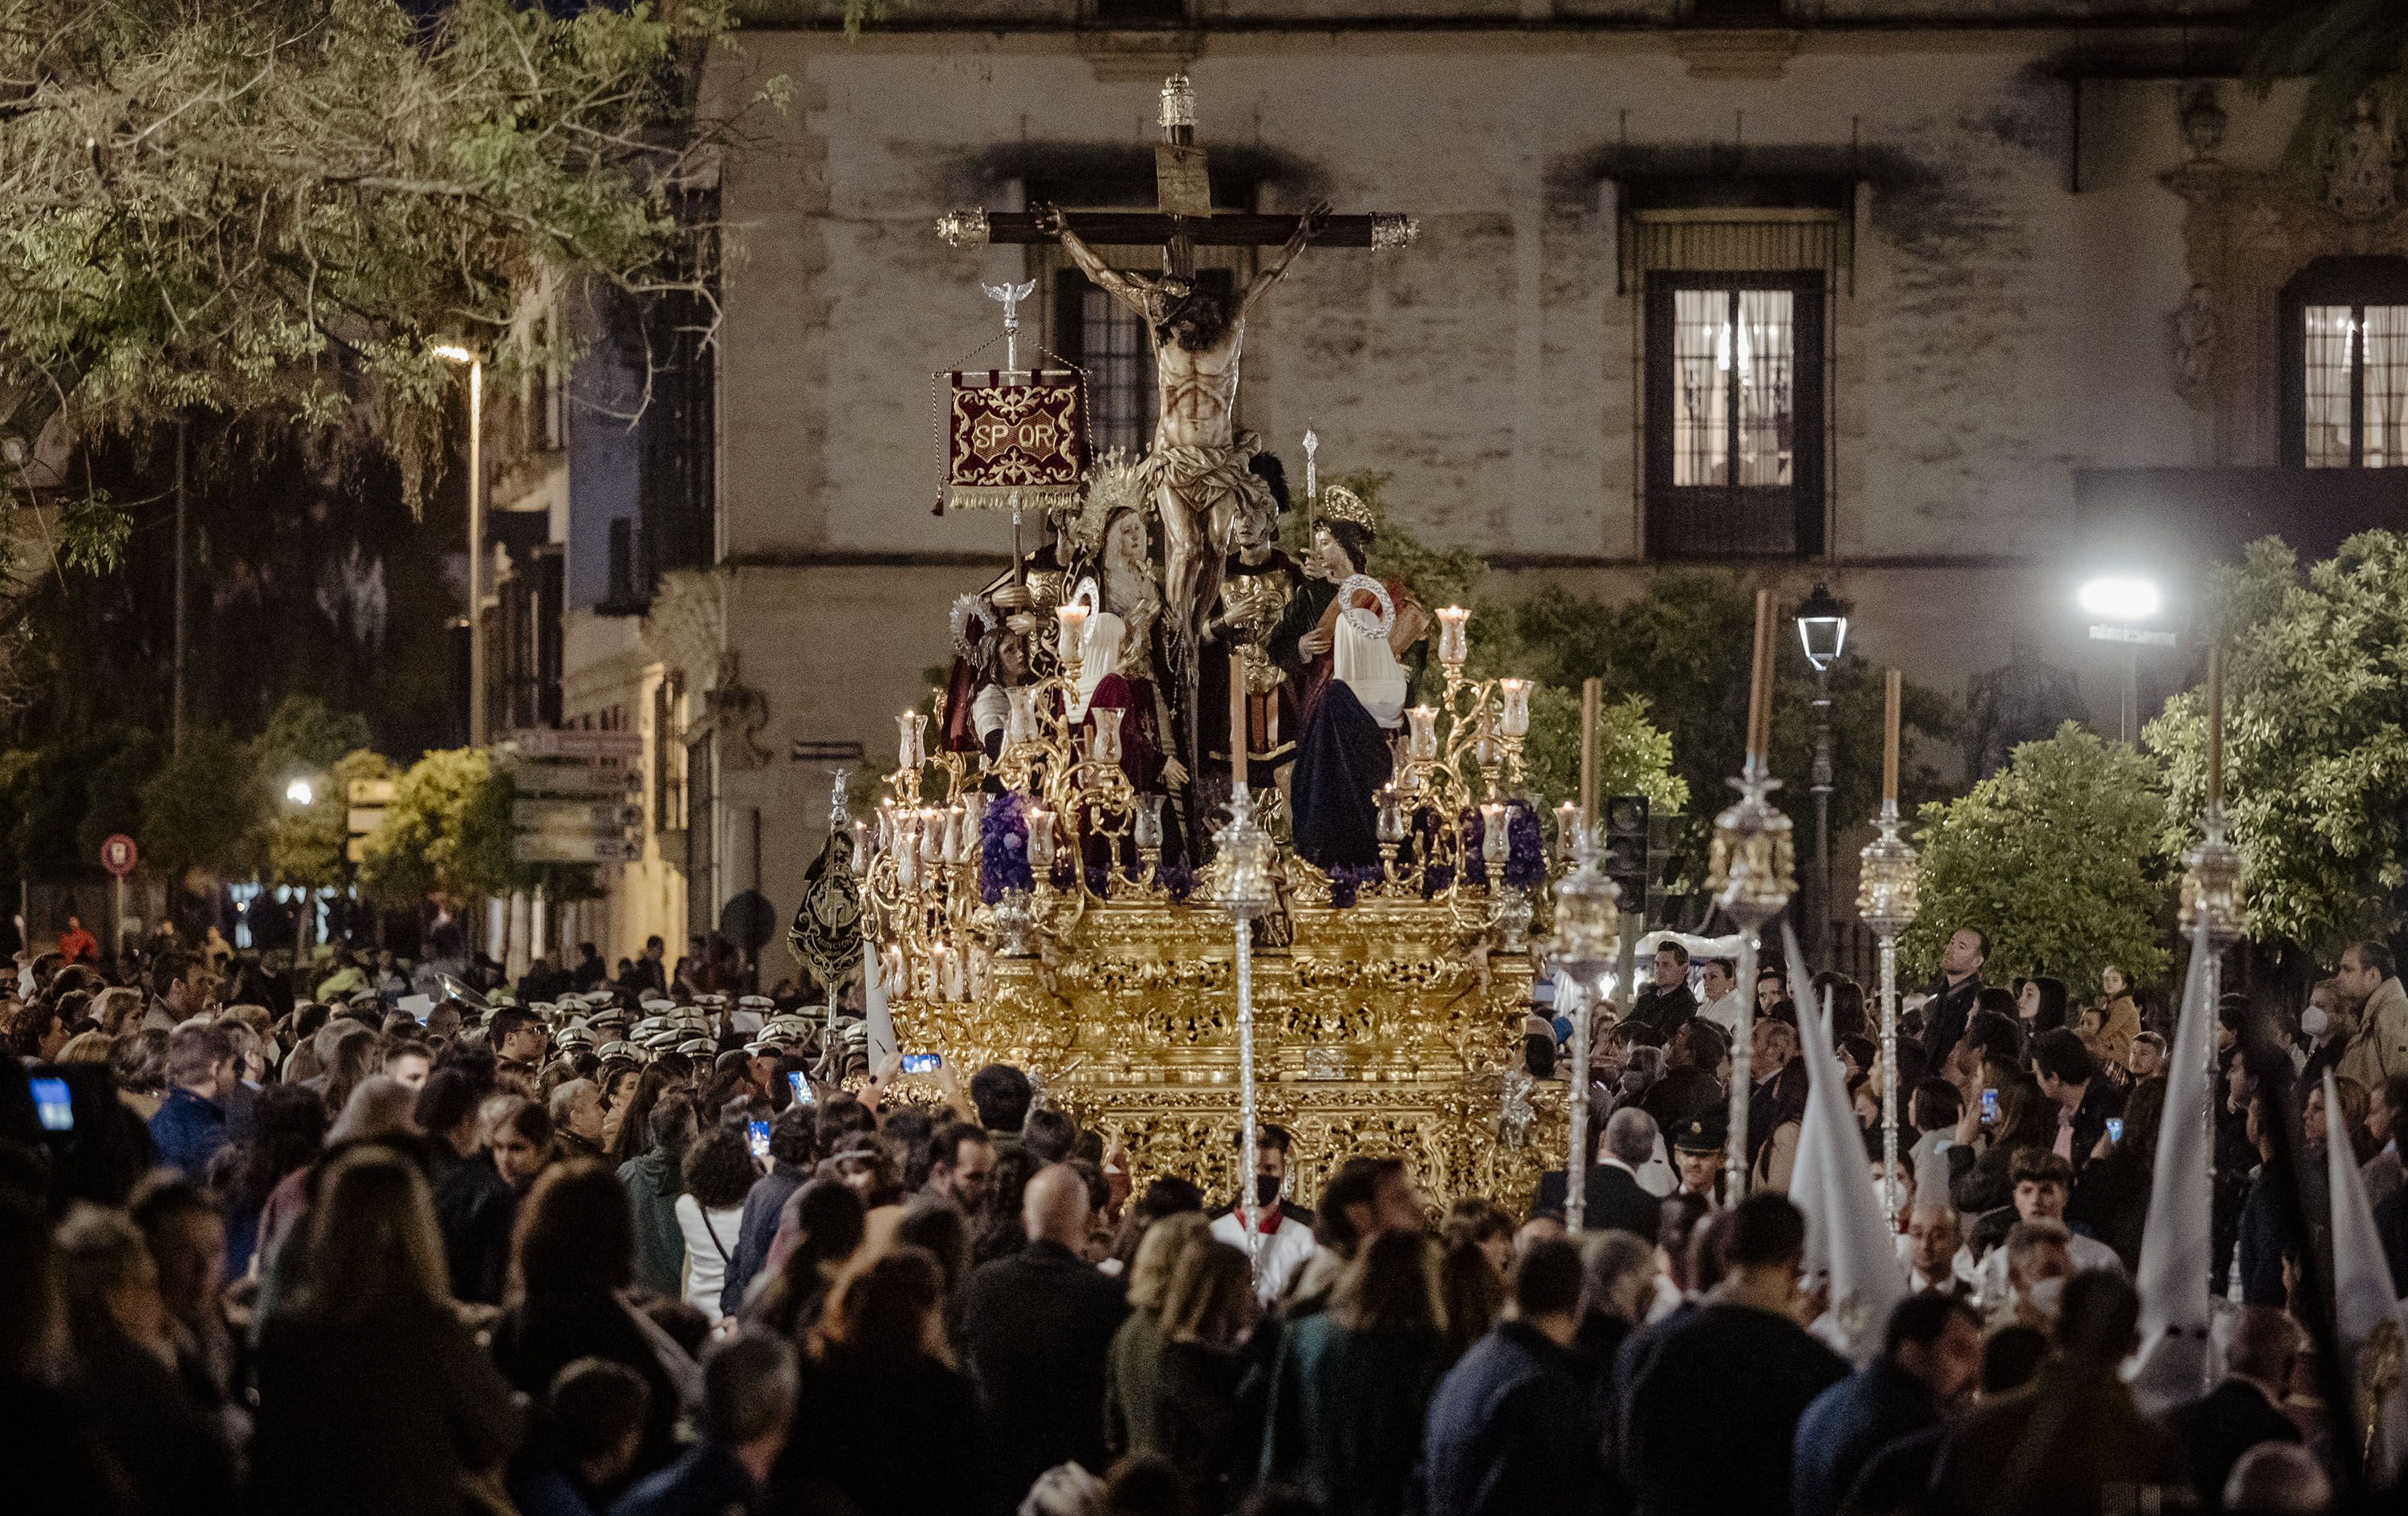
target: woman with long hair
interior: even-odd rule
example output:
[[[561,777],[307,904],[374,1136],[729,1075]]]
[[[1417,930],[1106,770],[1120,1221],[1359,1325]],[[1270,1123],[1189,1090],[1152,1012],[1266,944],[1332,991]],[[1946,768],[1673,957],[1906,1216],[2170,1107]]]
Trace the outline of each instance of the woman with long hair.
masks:
[[[625,1193],[607,1166],[594,1161],[554,1165],[538,1177],[517,1212],[509,1275],[509,1297],[493,1337],[494,1357],[513,1385],[540,1400],[560,1370],[579,1358],[596,1356],[624,1365],[644,1378],[652,1393],[651,1408],[635,1470],[640,1474],[664,1466],[675,1454],[675,1420],[683,1389],[666,1366],[656,1337],[625,1295],[634,1277],[634,1228]]]
[[[330,1116],[339,1119],[348,1105],[352,1091],[376,1071],[379,1039],[374,1029],[356,1023],[349,1023],[337,1035],[326,1065],[323,1096]]]
[[[2115,1251],[2128,1270],[2136,1269],[2155,1168],[2157,1148],[2164,1113],[2168,1083],[2165,1076],[2152,1076],[2135,1083],[2124,1111],[2122,1137],[2083,1171],[2082,1181],[2067,1207],[2067,1221],[2079,1223]]]
[[[858,1261],[843,1273],[810,1341],[792,1437],[772,1473],[773,1509],[821,1509],[834,1494],[853,1508],[895,1516],[953,1516],[980,1508],[984,1499],[976,1395],[970,1381],[953,1365],[943,1326],[944,1272],[936,1259],[919,1247],[900,1246]]]
[[[724,1315],[719,1300],[739,1239],[744,1201],[757,1175],[743,1135],[723,1123],[697,1140],[684,1154],[681,1170],[684,1192],[675,1198],[674,1209],[685,1239],[686,1262],[683,1299],[714,1323]]]
[[[1165,1457],[1178,1472],[1196,1512],[1225,1510],[1246,1482],[1244,1459],[1254,1452],[1238,1394],[1243,1367],[1240,1351],[1256,1324],[1259,1308],[1248,1258],[1242,1250],[1205,1236],[1182,1251],[1162,1295],[1159,1325],[1163,1341],[1152,1420],[1157,1441],[1132,1451]]]
[[[1412,1471],[1418,1461],[1428,1402],[1450,1360],[1435,1251],[1419,1232],[1388,1231],[1367,1241],[1340,1275],[1328,1311],[1298,1322],[1284,1335],[1272,1373],[1260,1466],[1262,1480],[1298,1482],[1330,1516],[1396,1516],[1405,1508]]]
[[[1993,1128],[1985,1129],[1980,1089],[1968,1101],[1957,1129],[1957,1142],[1978,1150],[1973,1166],[1952,1179],[1952,1198],[1959,1210],[1978,1214],[2010,1204],[2014,1194],[2011,1169],[2014,1152],[2028,1147],[2051,1148],[2056,1137],[2057,1105],[2041,1093],[2036,1082],[2028,1076],[2015,1073],[1998,1085],[2000,1119]]]
[[[747,1309],[752,1323],[802,1342],[816,1323],[835,1282],[861,1247],[866,1232],[866,1210],[855,1192],[837,1179],[822,1178],[808,1181],[786,1201],[766,1266],[773,1273],[769,1282]]]
[[[252,1140],[242,1148],[225,1195],[228,1277],[258,1273],[261,1263],[257,1251],[263,1215],[271,1195],[287,1177],[308,1167],[324,1146],[329,1123],[325,1107],[315,1093],[301,1087],[278,1084],[262,1089],[256,1107]]]
[[[470,1487],[495,1477],[520,1440],[523,1420],[506,1381],[461,1320],[448,1289],[443,1253],[425,1181],[413,1163],[367,1144],[329,1164],[307,1223],[308,1266],[289,1303],[263,1320],[257,1352],[258,1412],[251,1459],[253,1509],[273,1516],[340,1509],[367,1516],[410,1516],[466,1510]]]
[[[2067,1025],[2070,1000],[2068,985],[2061,980],[2043,975],[2024,980],[2016,992],[2016,1011],[2025,1034],[2024,1040],[2027,1047],[2042,1033]]]
[[[609,1144],[609,1160],[614,1166],[624,1165],[641,1155],[651,1144],[649,1117],[652,1108],[666,1092],[679,1082],[666,1065],[657,1063],[645,1067],[623,1108],[619,1108],[615,1133]]]
[[[1145,1231],[1128,1270],[1125,1296],[1130,1310],[1111,1339],[1105,1363],[1105,1446],[1113,1454],[1161,1450],[1164,1439],[1154,1418],[1159,1403],[1158,1378],[1163,1349],[1162,1307],[1171,1279],[1183,1256],[1209,1237],[1209,1224],[1201,1212],[1183,1212],[1160,1219]]]
[[[1445,1250],[1440,1262],[1440,1293],[1451,1362],[1462,1355],[1493,1326],[1503,1309],[1508,1295],[1505,1280],[1480,1245],[1461,1242]]]

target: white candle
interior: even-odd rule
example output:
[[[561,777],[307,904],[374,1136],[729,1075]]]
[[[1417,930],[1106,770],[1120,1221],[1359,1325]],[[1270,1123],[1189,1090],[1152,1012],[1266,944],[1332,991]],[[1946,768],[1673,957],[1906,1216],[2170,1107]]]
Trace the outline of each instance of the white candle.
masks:
[[[1558,850],[1564,858],[1569,859],[1575,853],[1580,826],[1580,811],[1577,803],[1568,800],[1555,808],[1558,829],[1557,837]]]
[[[1507,678],[1499,680],[1501,706],[1498,727],[1502,735],[1511,737],[1526,737],[1528,731],[1530,681],[1523,679]]]
[[[1506,808],[1502,804],[1487,803],[1480,807],[1483,822],[1483,853],[1490,864],[1502,864],[1508,855],[1509,840],[1507,832]]]
[[[1090,713],[1094,721],[1090,757],[1098,764],[1116,765],[1120,762],[1122,751],[1122,722],[1125,711],[1116,708],[1092,708]]]
[[[1066,663],[1078,662],[1081,656],[1081,639],[1089,612],[1083,605],[1071,604],[1058,607],[1056,610],[1058,629],[1057,654]]]
[[[935,864],[944,861],[946,854],[946,843],[943,814],[934,807],[920,808],[918,815],[920,855],[923,863]]]
[[[866,872],[868,860],[868,823],[862,820],[855,820],[851,824],[852,852],[850,863],[853,872],[858,877]]]
[[[906,711],[897,717],[898,736],[898,766],[905,769],[916,767],[924,761],[925,755],[923,741],[924,715],[915,711]]]
[[[1412,708],[1408,713],[1410,731],[1408,751],[1410,757],[1418,760],[1436,759],[1438,748],[1435,727],[1436,710],[1431,707],[1421,705]]]
[[[1470,611],[1457,605],[1440,608],[1437,614],[1441,627],[1438,652],[1442,663],[1460,664],[1468,655],[1468,639],[1466,627]]]
[[[956,802],[948,808],[945,820],[946,844],[946,861],[957,865],[968,860],[971,851],[966,808]]]
[[[1026,855],[1029,865],[1041,883],[1050,871],[1054,857],[1053,813],[1042,807],[1031,807],[1027,813],[1027,836]]]

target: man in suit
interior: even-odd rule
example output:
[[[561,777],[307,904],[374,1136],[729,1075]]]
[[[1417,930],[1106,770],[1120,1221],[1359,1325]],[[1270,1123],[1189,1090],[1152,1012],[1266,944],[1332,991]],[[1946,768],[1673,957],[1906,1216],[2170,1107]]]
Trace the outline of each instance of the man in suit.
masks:
[[[1898,1439],[1934,1425],[1972,1388],[1980,1367],[1983,1337],[1978,1315],[1968,1303],[1950,1295],[1928,1292],[1908,1296],[1895,1307],[1886,1324],[1882,1354],[1865,1368],[1824,1391],[1808,1407],[1798,1423],[1793,1454],[1792,1509],[1798,1516],[1836,1516],[1856,1479],[1880,1450]]]
[[[1584,1227],[1588,1230],[1626,1230],[1652,1241],[1660,1223],[1661,1200],[1641,1187],[1637,1170],[1653,1157],[1658,1129],[1653,1118],[1641,1108],[1627,1107],[1614,1112],[1605,1125],[1603,1150],[1585,1177]],[[1566,1213],[1568,1180],[1565,1171],[1555,1170],[1541,1176],[1534,1212]]]
[[[1652,980],[1640,993],[1630,1011],[1628,1022],[1654,1034],[1647,1039],[1659,1045],[1669,1041],[1696,1013],[1698,1004],[1687,980],[1689,955],[1686,947],[1677,942],[1668,941],[1659,946],[1654,954]]]
[[[2202,1510],[2220,1511],[2230,1470],[2245,1452],[2263,1442],[2300,1443],[2300,1428],[2282,1409],[2285,1389],[2301,1343],[2301,1331],[2281,1309],[2266,1306],[2243,1306],[2236,1315],[2226,1376],[2209,1394],[2172,1411],[2168,1419],[2179,1441]]]
[[[982,1265],[969,1278],[963,1299],[961,1337],[987,1429],[996,1491],[1013,1508],[1041,1472],[1074,1460],[1092,1471],[1108,1467],[1103,1412],[1107,1352],[1128,1309],[1120,1282],[1098,1272],[1080,1252],[1088,1232],[1090,1199],[1085,1180],[1067,1163],[1040,1169],[1024,1191],[1023,1223],[1029,1241],[1020,1252]]]
[[[1942,1070],[1969,1022],[1981,988],[1980,972],[1986,957],[1986,939],[1980,930],[1969,926],[1956,929],[1943,951],[1942,980],[1928,991],[1930,997],[1923,1008],[1924,1024],[1923,1043],[1929,1070]]]

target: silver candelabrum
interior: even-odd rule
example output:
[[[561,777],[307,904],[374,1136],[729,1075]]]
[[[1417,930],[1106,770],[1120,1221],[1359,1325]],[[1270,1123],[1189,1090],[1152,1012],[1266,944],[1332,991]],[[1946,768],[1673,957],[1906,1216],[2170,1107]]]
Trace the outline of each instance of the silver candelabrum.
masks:
[[[1576,1236],[1584,1226],[1584,1189],[1589,1152],[1587,1097],[1592,1011],[1599,998],[1599,982],[1613,963],[1619,928],[1619,889],[1598,866],[1594,827],[1584,818],[1574,844],[1574,866],[1556,881],[1555,932],[1547,946],[1547,961],[1571,996],[1570,1081],[1569,1094],[1569,1149],[1566,1171],[1566,1227]]]
[[[1876,934],[1879,943],[1880,1054],[1883,1067],[1882,1100],[1884,1170],[1883,1193],[1885,1219],[1895,1217],[1902,1185],[1899,1172],[1899,1097],[1898,1072],[1898,1034],[1897,939],[1918,915],[1919,858],[1901,834],[1901,816],[1895,797],[1885,798],[1876,818],[1880,835],[1861,851],[1857,906],[1860,918]]]
[[[1731,781],[1741,798],[1716,818],[1710,882],[1717,905],[1742,930],[1739,1008],[1730,1055],[1731,1065],[1726,1157],[1726,1204],[1734,1205],[1746,1194],[1749,1181],[1748,1132],[1756,975],[1763,926],[1780,913],[1795,892],[1795,849],[1791,821],[1770,804],[1770,794],[1781,782],[1770,777],[1762,754],[1750,752],[1741,777]]]
[[[1231,916],[1234,924],[1235,984],[1240,1091],[1240,1165],[1239,1201],[1250,1266],[1258,1283],[1262,1264],[1255,1177],[1259,1156],[1254,1013],[1252,935],[1254,921],[1274,909],[1277,904],[1276,843],[1258,819],[1248,787],[1242,779],[1236,782],[1228,808],[1230,820],[1214,837],[1226,867],[1216,903]]]

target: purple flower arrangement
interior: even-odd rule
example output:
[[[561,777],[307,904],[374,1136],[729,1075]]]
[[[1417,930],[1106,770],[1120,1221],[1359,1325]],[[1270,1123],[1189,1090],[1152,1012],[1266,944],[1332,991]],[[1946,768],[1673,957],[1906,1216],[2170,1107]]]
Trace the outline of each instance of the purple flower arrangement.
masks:
[[[1544,851],[1540,818],[1536,808],[1528,799],[1517,797],[1508,801],[1508,854],[1504,867],[1504,881],[1509,888],[1529,892],[1541,886],[1545,880]]]
[[[1379,883],[1385,876],[1381,865],[1339,865],[1329,870],[1330,904],[1333,908],[1350,908],[1356,903],[1360,889]]]
[[[981,824],[979,878],[982,901],[991,906],[998,902],[1007,890],[1032,890],[1035,881],[1026,855],[1027,831],[1025,796],[1008,791],[992,798]]]

